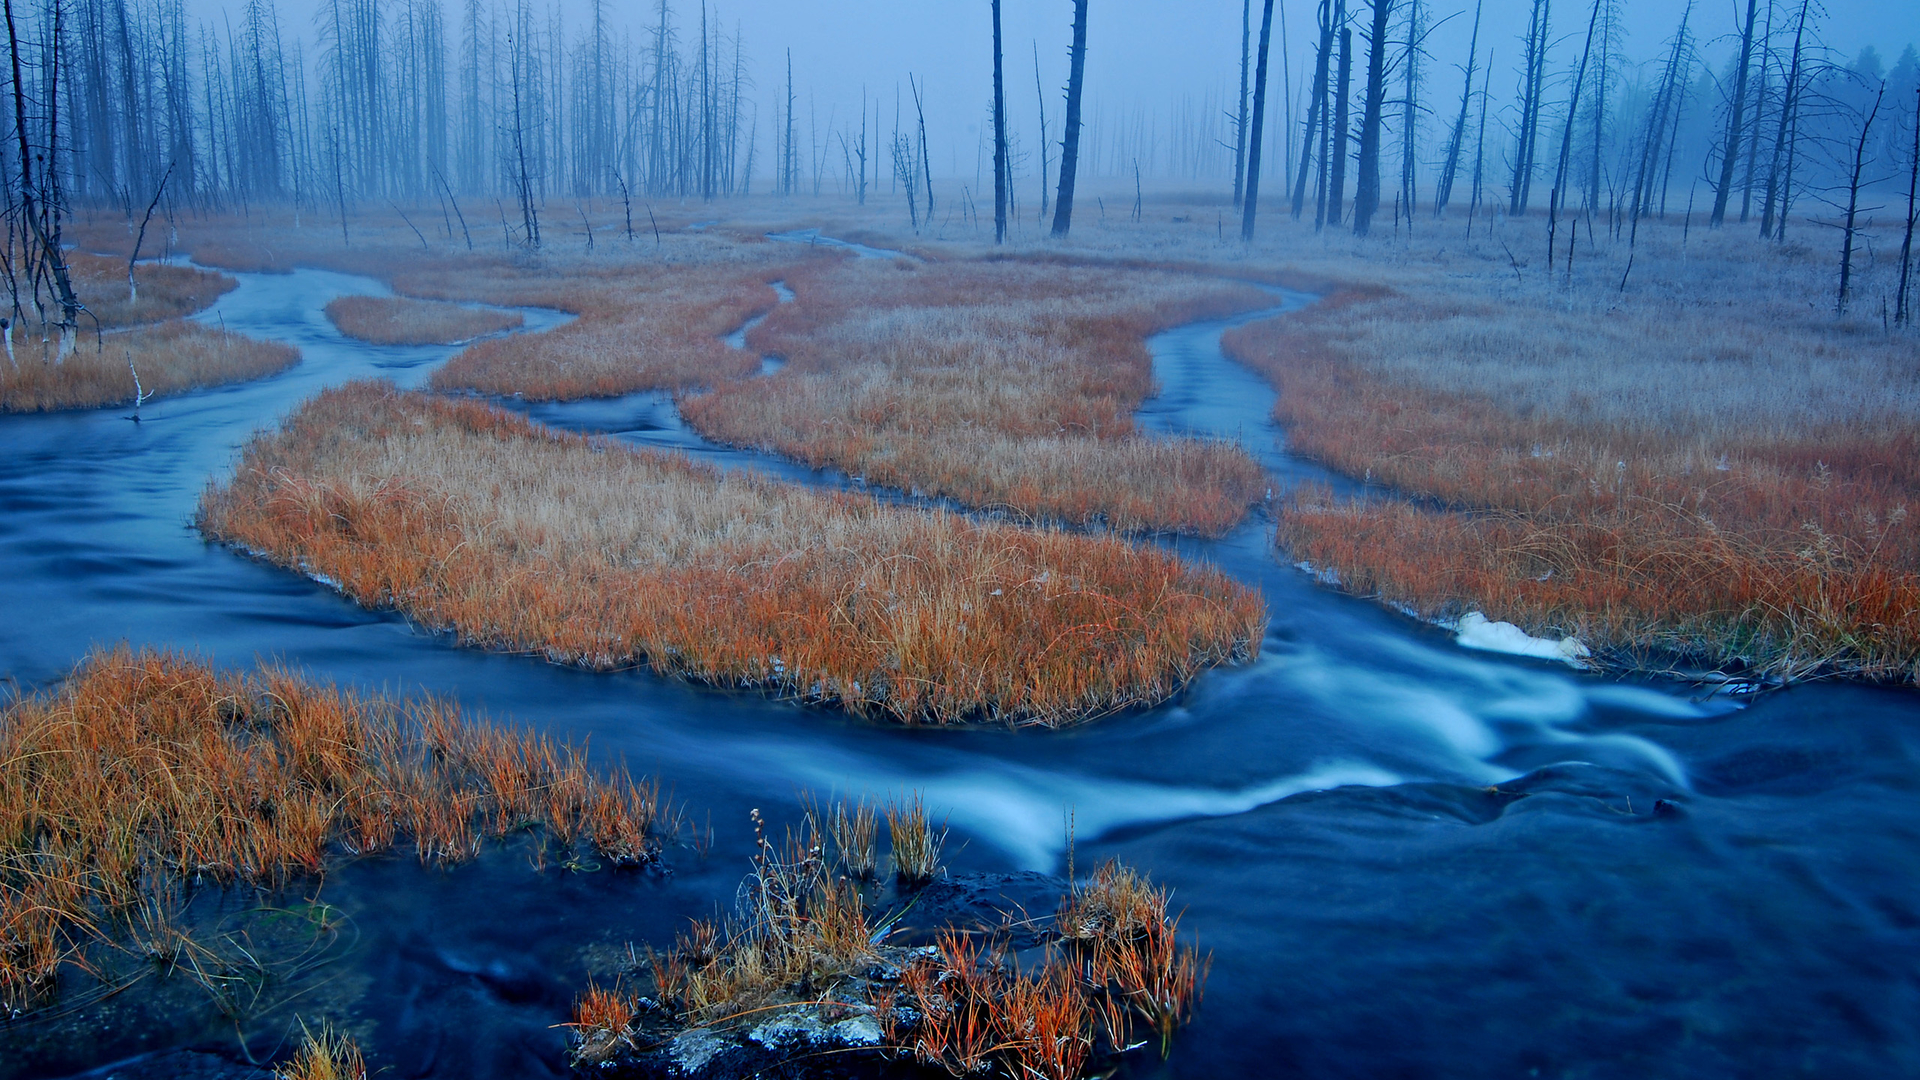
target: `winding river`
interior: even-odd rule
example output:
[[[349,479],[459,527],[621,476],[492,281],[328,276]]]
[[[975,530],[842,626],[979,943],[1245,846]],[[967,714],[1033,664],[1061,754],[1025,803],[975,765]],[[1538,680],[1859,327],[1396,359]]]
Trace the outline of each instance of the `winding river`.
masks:
[[[1256,521],[1221,540],[1177,543],[1264,591],[1272,622],[1258,662],[1208,673],[1177,703],[1066,732],[899,730],[741,692],[704,689],[638,672],[602,675],[458,647],[306,579],[203,542],[188,524],[198,494],[247,437],[322,387],[373,375],[416,386],[455,349],[371,347],[339,336],[320,310],[334,295],[388,292],[374,280],[306,269],[289,275],[249,275],[201,318],[301,347],[304,360],[282,376],[149,403],[137,424],[116,409],[0,418],[0,669],[26,689],[50,684],[98,642],[169,645],[233,666],[276,657],[342,684],[453,696],[473,709],[592,745],[596,754],[660,776],[714,838],[707,853],[676,852],[671,874],[537,874],[507,847],[454,871],[423,871],[403,855],[356,862],[324,885],[349,933],[309,999],[350,1003],[379,1062],[405,1077],[523,1077],[565,1074],[558,1024],[579,984],[583,950],[665,941],[687,919],[731,902],[752,843],[748,809],[791,823],[801,790],[881,795],[919,788],[956,829],[947,863],[963,871],[1061,873],[1066,813],[1074,814],[1080,867],[1117,855],[1174,887],[1183,926],[1215,954],[1203,1008],[1164,1068],[1148,1054],[1132,1076],[1665,1076],[1913,1074],[1920,1062],[1920,694],[1847,685],[1804,686],[1739,704],[1461,648],[1447,633],[1328,590],[1271,555],[1269,526]],[[1163,394],[1141,411],[1144,428],[1239,438],[1273,471],[1276,498],[1302,479],[1338,480],[1283,452],[1266,384],[1220,355],[1222,330],[1307,301],[1286,293],[1272,311],[1174,328],[1150,342]],[[0,1077],[66,1075],[186,1045],[237,1053],[235,1029],[213,1010],[135,992],[68,1016],[0,1026]],[[536,418],[809,483],[847,485],[847,478],[699,440],[660,394],[528,409]],[[551,328],[561,316],[528,310],[528,331]]]

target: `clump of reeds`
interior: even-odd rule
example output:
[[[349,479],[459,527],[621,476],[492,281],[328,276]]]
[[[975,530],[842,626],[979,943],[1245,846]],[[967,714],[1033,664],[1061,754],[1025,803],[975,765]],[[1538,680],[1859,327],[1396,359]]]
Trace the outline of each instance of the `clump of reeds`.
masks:
[[[244,885],[270,890],[323,870],[337,855],[367,855],[411,840],[421,860],[456,862],[474,856],[483,837],[536,827],[568,848],[615,863],[651,862],[674,827],[653,785],[595,777],[572,749],[539,737],[467,722],[454,704],[431,699],[397,701],[317,686],[281,668],[229,675],[177,655],[123,649],[91,655],[59,689],[19,700],[0,713],[0,1008],[26,1009],[52,991],[63,965],[84,964],[90,947],[127,947],[166,965],[191,946],[174,916],[180,887]]]
[[[281,343],[256,340],[184,319],[109,334],[99,339],[87,334],[64,360],[57,359],[53,340],[42,341],[37,330],[18,323],[12,329],[17,360],[12,366],[0,358],[0,412],[25,412],[92,407],[135,402],[137,386],[140,396],[163,396],[200,388],[259,378],[287,369],[299,360],[299,350]]]
[[[1209,965],[1192,945],[1179,945],[1167,893],[1130,869],[1110,863],[1064,898],[1047,961],[1024,973],[1012,962],[1005,933],[944,928],[919,948],[887,943],[898,916],[871,927],[859,883],[833,875],[810,811],[803,831],[775,844],[755,810],[756,855],[740,891],[740,909],[724,926],[697,922],[664,954],[647,951],[653,997],[592,986],[575,1003],[572,1046],[575,1063],[611,1064],[692,1028],[720,1028],[778,1011],[833,1020],[852,1015],[870,1015],[881,1030],[881,1052],[963,1076],[995,1071],[1011,1077],[1072,1080],[1138,1046],[1135,1031],[1142,1023],[1158,1037],[1164,1055],[1175,1030],[1190,1019]]]
[[[231,481],[206,492],[198,521],[208,535],[327,578],[362,603],[393,607],[476,645],[539,651],[555,660],[603,668],[646,662],[661,672],[736,686],[758,685],[904,722],[1002,721],[1059,725],[1167,699],[1207,666],[1253,655],[1264,627],[1259,595],[1216,571],[1116,539],[1029,530],[883,506],[869,498],[822,494],[745,475],[723,475],[675,456],[636,452],[609,441],[553,433],[504,410],[367,384],[326,392],[248,446]]]
[[[896,881],[904,888],[918,888],[932,881],[940,871],[940,855],[948,830],[945,824],[935,827],[930,823],[922,796],[916,792],[887,805],[885,812],[891,845],[891,860]]]
[[[748,338],[753,351],[777,354],[789,362],[770,379],[722,382],[679,401],[688,422],[711,438],[773,450],[816,467],[837,467],[875,483],[1072,524],[1100,522],[1120,531],[1176,531],[1218,535],[1239,522],[1266,486],[1263,471],[1238,444],[1200,439],[1144,437],[1134,430],[1132,412],[1155,391],[1145,338],[1170,325],[1272,302],[1250,286],[1197,275],[1112,267],[1040,265],[1018,261],[883,264],[833,261],[800,268],[788,279],[797,301],[777,308]]]
[[[317,1034],[303,1024],[303,1043],[293,1058],[273,1072],[277,1080],[366,1080],[368,1074],[362,1052],[354,1039],[323,1026]]]
[[[836,802],[831,813],[829,828],[836,855],[843,870],[855,880],[864,881],[872,880],[878,872],[877,840],[878,836],[878,811],[864,799],[860,799],[850,808],[843,802]]]
[[[490,308],[475,308],[453,303],[397,297],[343,296],[330,301],[323,311],[343,334],[379,345],[412,345],[455,344],[524,325],[523,314]]]

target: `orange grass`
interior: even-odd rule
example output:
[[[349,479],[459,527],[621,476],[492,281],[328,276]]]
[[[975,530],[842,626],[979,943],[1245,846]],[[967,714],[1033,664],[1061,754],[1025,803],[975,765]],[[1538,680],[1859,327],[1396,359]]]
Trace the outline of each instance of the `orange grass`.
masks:
[[[1768,424],[1645,419],[1665,407],[1655,399],[1515,410],[1482,393],[1426,385],[1375,360],[1386,340],[1452,341],[1458,325],[1488,348],[1502,348],[1512,314],[1486,308],[1342,294],[1309,311],[1234,331],[1226,342],[1233,355],[1270,374],[1281,391],[1277,412],[1295,451],[1460,509],[1454,512],[1378,503],[1340,506],[1312,491],[1283,510],[1278,538],[1299,558],[1338,574],[1346,587],[1401,603],[1433,618],[1457,615],[1468,604],[1533,630],[1575,635],[1624,664],[1642,665],[1672,653],[1714,661],[1737,657],[1783,677],[1833,671],[1908,682],[1920,677],[1920,534],[1906,509],[1920,493],[1920,438],[1864,413],[1852,421],[1780,419]],[[1535,349],[1553,349],[1552,327],[1534,324]],[[1738,407],[1743,386],[1721,392]]]
[[[449,302],[363,296],[343,296],[326,304],[325,314],[343,334],[378,345],[454,344],[524,325],[524,316],[516,312],[472,308]]]
[[[1103,521],[1118,530],[1169,530],[1216,535],[1236,524],[1266,485],[1260,467],[1238,446],[1205,440],[1143,437],[1133,430],[1132,412],[1155,391],[1145,338],[1173,324],[1264,305],[1269,299],[1251,286],[1158,271],[993,261],[917,264],[903,261],[839,260],[801,268],[788,278],[797,300],[774,310],[749,336],[750,352],[778,354],[788,364],[771,378],[730,380],[680,398],[687,421],[712,439],[769,449],[817,467],[834,466],[880,484],[1075,524]]]
[[[430,699],[402,702],[317,686],[281,668],[229,675],[178,655],[122,649],[93,654],[60,689],[17,701],[0,714],[0,1008],[18,1010],[48,999],[64,965],[85,966],[91,946],[145,938],[156,957],[180,948],[154,937],[150,917],[181,882],[273,888],[323,871],[335,854],[364,855],[411,840],[422,860],[459,861],[475,855],[482,837],[538,825],[565,845],[589,848],[612,863],[652,862],[670,826],[653,785],[593,776],[574,751],[540,738],[467,722],[454,705]]]
[[[677,456],[637,453],[610,441],[552,433],[504,410],[362,383],[325,393],[246,448],[232,481],[206,492],[198,520],[209,536],[326,577],[363,604],[395,607],[428,626],[450,628],[472,645],[541,652],[554,660],[604,669],[645,661],[661,672],[727,685],[764,687],[904,722],[948,723],[972,719],[1060,725],[1170,697],[1206,667],[1254,654],[1265,622],[1259,595],[1219,573],[1122,540],[1021,529],[886,507],[869,498],[821,494],[747,475],[723,475]]]
[[[77,296],[102,327],[113,328],[179,318],[209,307],[221,296],[237,287],[237,281],[225,274],[193,267],[148,262],[137,265],[134,276],[140,288],[135,301],[127,285],[126,260],[74,251],[68,254],[70,275]],[[82,315],[83,328],[92,328],[94,320]]]
[[[1002,938],[949,928],[937,933],[931,949],[880,944],[888,934],[870,929],[861,888],[834,875],[819,814],[809,811],[806,827],[775,845],[756,809],[753,813],[758,842],[752,870],[741,887],[741,916],[723,929],[698,922],[665,955],[647,952],[655,993],[644,1005],[632,991],[591,986],[575,1003],[572,1046],[575,1063],[615,1064],[621,1055],[695,1027],[715,1027],[776,1011],[816,1012],[825,1021],[864,1011],[878,1023],[885,1052],[962,1077],[996,1071],[1009,1077],[1070,1080],[1137,1045],[1136,1028],[1143,1024],[1157,1036],[1164,1056],[1176,1029],[1190,1020],[1210,965],[1194,946],[1179,944],[1167,892],[1129,868],[1110,862],[1064,897],[1045,962],[1027,973],[1016,969]],[[847,813],[836,803],[832,818]]]
[[[14,331],[17,365],[9,366],[0,358],[0,412],[33,412],[134,403],[136,370],[141,392],[161,397],[202,388],[264,377],[288,369],[301,358],[297,349],[277,342],[260,341],[188,320],[175,320],[104,335],[82,335],[74,352],[61,362],[53,362],[53,343],[40,341],[38,333],[20,325]]]
[[[361,1049],[352,1038],[324,1028],[317,1034],[304,1029],[302,1044],[294,1057],[273,1072],[276,1080],[367,1080],[368,1074]]]

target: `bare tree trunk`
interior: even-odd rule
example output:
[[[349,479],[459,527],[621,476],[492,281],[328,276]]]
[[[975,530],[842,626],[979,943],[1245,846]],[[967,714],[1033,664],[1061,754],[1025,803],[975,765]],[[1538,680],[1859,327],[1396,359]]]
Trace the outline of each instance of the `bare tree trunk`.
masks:
[[[1802,0],[1787,81],[1784,89],[1779,121],[1765,189],[1760,235],[1764,239],[1772,237],[1776,220],[1776,210],[1781,198],[1782,165],[1796,124],[1800,89],[1803,37],[1811,0]]]
[[[1331,61],[1335,33],[1332,0],[1320,0],[1318,11],[1320,34],[1313,87],[1291,207],[1292,216],[1297,221],[1303,214],[1307,179],[1315,159],[1314,147],[1320,129],[1327,124],[1327,103]]]
[[[1088,0],[1074,0],[1075,6],[1066,112],[1059,183],[1051,235],[1057,238],[1067,236],[1070,230],[1079,151]]]
[[[1249,147],[1247,192],[1242,210],[1242,239],[1249,242],[1253,239],[1257,215],[1269,54],[1273,9],[1273,0],[1264,0],[1254,89],[1252,125]]]
[[[995,211],[996,245],[1004,242],[1007,226],[1008,196],[1007,186],[1008,154],[1003,78],[1003,61],[1001,15],[1001,0],[992,0],[994,70],[995,182]]]
[[[1352,29],[1344,26],[1340,29],[1340,54],[1334,94],[1332,139],[1329,144],[1329,170],[1324,220],[1326,224],[1338,225],[1344,216],[1345,172],[1349,146],[1350,92],[1352,57]]]
[[[1363,112],[1353,221],[1355,236],[1368,236],[1371,220],[1380,203],[1380,149],[1385,87],[1385,53],[1390,16],[1394,0],[1369,0],[1372,11],[1369,46],[1367,96]]]
[[[1914,144],[1910,159],[1910,171],[1908,205],[1900,261],[1900,274],[1896,304],[1896,322],[1901,325],[1910,325],[1912,321],[1912,310],[1909,305],[1909,285],[1912,266],[1913,239],[1916,225],[1916,196],[1920,194],[1920,89],[1917,89],[1914,119]]]
[[[1550,0],[1533,0],[1528,31],[1525,40],[1525,65],[1520,124],[1510,192],[1509,214],[1516,217],[1526,213],[1530,200],[1530,187],[1533,174],[1544,81],[1545,55],[1549,46]]]
[[[1563,137],[1556,165],[1555,179],[1550,190],[1549,211],[1548,249],[1546,268],[1550,276],[1554,259],[1557,216],[1566,182],[1572,144],[1572,136],[1593,42],[1594,32],[1598,22],[1602,0],[1594,0],[1584,47],[1570,99],[1563,129]]]
[[[1044,90],[1041,81],[1037,55],[1037,42],[1032,42],[1033,56],[1040,129],[1039,150],[1041,166],[1040,190],[1041,194],[1037,222],[1045,222],[1050,205],[1051,187],[1050,180],[1049,141],[1046,117]]]
[[[1250,52],[1250,10],[1251,0],[1243,0],[1242,35],[1240,62],[1240,81],[1235,120],[1236,135],[1235,154],[1235,171],[1233,204],[1236,209],[1242,208],[1244,198],[1245,164],[1248,135],[1248,87]]]
[[[1757,0],[1748,0],[1745,21],[1741,31],[1742,41],[1722,155],[1720,174],[1709,224],[1716,229],[1723,223],[1730,195],[1743,132],[1746,91],[1751,63],[1757,12]]]
[[[1844,315],[1850,298],[1851,274],[1851,260],[1857,229],[1858,202],[1870,131],[1884,97],[1886,85],[1882,80],[1872,107],[1868,113],[1855,143],[1849,181],[1849,197],[1843,232],[1843,241],[1836,302],[1836,315]]]
[[[1477,1],[1475,18],[1470,41],[1469,60],[1464,69],[1463,91],[1460,106],[1452,129],[1442,173],[1435,195],[1434,217],[1441,217],[1450,201],[1451,193],[1464,145],[1465,132],[1471,100],[1477,50],[1477,36],[1480,23],[1482,5]]]

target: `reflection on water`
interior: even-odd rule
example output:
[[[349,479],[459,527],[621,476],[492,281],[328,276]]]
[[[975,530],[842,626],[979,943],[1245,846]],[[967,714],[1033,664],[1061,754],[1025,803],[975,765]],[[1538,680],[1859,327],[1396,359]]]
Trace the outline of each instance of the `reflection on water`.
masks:
[[[476,710],[591,744],[597,756],[659,774],[716,839],[707,858],[681,851],[671,875],[537,872],[511,847],[455,871],[422,871],[405,856],[356,863],[324,886],[356,931],[313,999],[357,1018],[377,1064],[403,1076],[524,1077],[560,1072],[558,1024],[587,965],[636,939],[664,942],[684,919],[730,903],[751,844],[747,808],[793,822],[801,789],[878,795],[919,788],[957,830],[948,861],[967,870],[1060,869],[1068,814],[1079,836],[1078,866],[1119,855],[1166,881],[1216,963],[1199,1020],[1167,1066],[1173,1075],[1692,1075],[1915,1072],[1920,923],[1914,851],[1920,850],[1920,699],[1910,692],[1840,686],[1795,688],[1745,709],[1458,649],[1442,633],[1324,589],[1271,557],[1268,527],[1255,521],[1221,541],[1174,544],[1263,589],[1273,618],[1259,661],[1206,675],[1180,701],[1066,733],[897,730],[742,692],[703,689],[637,672],[595,674],[465,649],[344,601],[316,583],[204,544],[188,525],[198,493],[247,437],[323,386],[375,375],[416,386],[452,349],[372,347],[341,338],[319,312],[335,294],[385,291],[369,279],[306,270],[283,276],[250,275],[203,318],[301,346],[304,362],[281,377],[152,403],[138,426],[109,411],[0,418],[0,666],[26,687],[47,685],[97,641],[175,646],[232,666],[277,656],[344,684],[452,695]],[[1163,395],[1141,414],[1147,428],[1240,437],[1271,466],[1279,489],[1315,472],[1275,448],[1266,386],[1218,355],[1222,320],[1169,331],[1152,342]],[[0,1025],[0,1076],[55,1076],[146,1049],[195,1044],[237,1056],[235,1030],[204,1007],[164,1009],[135,992],[71,1021],[99,1037]],[[524,407],[534,417],[804,482],[846,483],[763,455],[714,446],[688,431],[664,396]],[[528,329],[547,329],[561,317],[532,310]]]

